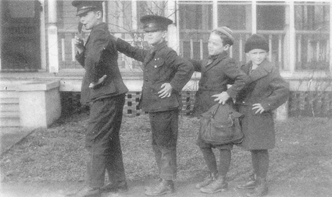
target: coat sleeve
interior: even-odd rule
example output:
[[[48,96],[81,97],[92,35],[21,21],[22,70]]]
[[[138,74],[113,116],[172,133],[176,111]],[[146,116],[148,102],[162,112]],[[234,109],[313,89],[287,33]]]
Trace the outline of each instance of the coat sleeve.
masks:
[[[84,61],[85,63],[84,58],[84,50],[82,53],[78,53],[77,51],[75,58],[81,65],[83,68],[85,65]]]
[[[132,58],[138,61],[139,61],[143,62],[146,55],[147,55],[148,51],[140,48],[131,46],[129,43],[119,38],[117,38],[116,45],[118,51],[126,55],[127,56]]]
[[[111,39],[109,33],[103,30],[96,30],[91,33],[89,39],[88,43],[89,41],[91,44],[91,48],[89,49],[87,54],[85,54],[85,65],[89,65],[88,67],[89,71],[87,71],[89,74],[90,81],[96,83],[101,76],[98,75],[98,70],[103,70],[98,66],[107,66],[104,64],[100,64],[101,57],[104,50],[108,49],[111,53],[115,53],[116,51],[114,43],[114,40]]]
[[[168,53],[166,59],[166,64],[171,66],[172,68],[176,70],[175,74],[170,83],[173,89],[179,92],[182,90],[182,89],[191,78],[192,75],[194,71],[194,68],[192,64],[187,60],[178,56],[175,51],[172,51]]]
[[[194,70],[194,71],[201,72],[201,68],[203,61],[201,60],[187,59],[192,63]]]
[[[224,68],[224,72],[228,78],[229,77],[232,80],[233,84],[227,91],[227,92],[231,98],[235,99],[240,90],[242,90],[250,81],[250,80],[249,76],[244,73],[235,63],[234,60],[228,60],[225,65]]]
[[[281,77],[279,72],[275,67],[271,74],[273,76],[271,81],[268,87],[272,89],[272,93],[267,97],[261,101],[261,104],[265,111],[269,111],[273,110],[277,108],[287,101],[289,96],[289,84]]]

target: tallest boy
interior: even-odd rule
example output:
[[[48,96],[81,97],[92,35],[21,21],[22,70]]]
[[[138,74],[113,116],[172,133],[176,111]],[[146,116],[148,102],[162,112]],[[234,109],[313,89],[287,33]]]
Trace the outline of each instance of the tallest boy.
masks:
[[[86,30],[91,30],[89,37],[85,44],[80,39],[76,37],[75,44],[78,52],[76,56],[77,61],[83,66],[86,71],[82,82],[81,99],[82,104],[90,103],[90,115],[86,135],[86,142],[85,146],[89,153],[89,159],[87,167],[87,186],[75,196],[100,196],[105,177],[105,172],[107,171],[111,182],[107,188],[127,188],[122,157],[119,134],[122,118],[123,107],[125,102],[125,94],[128,90],[124,84],[117,64],[118,56],[115,44],[115,40],[108,30],[107,24],[102,22],[102,1],[93,1],[73,0],[72,5],[77,8],[77,15]]]

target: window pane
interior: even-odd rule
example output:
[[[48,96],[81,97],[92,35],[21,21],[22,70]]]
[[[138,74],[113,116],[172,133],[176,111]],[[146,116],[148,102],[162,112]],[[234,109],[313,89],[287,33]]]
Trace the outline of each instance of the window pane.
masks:
[[[295,28],[298,30],[328,30],[329,28],[329,13],[330,15],[329,5],[326,3],[322,3],[315,5],[315,3],[304,3],[300,4],[300,3],[295,5]]]
[[[188,4],[180,4],[179,6],[180,24],[180,28],[183,29],[192,29],[207,30],[211,30],[212,28],[212,5]]]
[[[257,29],[260,30],[283,30],[285,26],[285,6],[271,5],[257,5]]]
[[[296,38],[296,70],[329,70],[329,33],[330,23],[329,19],[330,11],[330,7],[329,3],[323,2],[297,2],[294,7],[295,11],[295,18]]]
[[[203,2],[185,3],[181,1],[179,7],[180,45],[180,54],[184,57],[189,58],[200,59],[207,56],[207,42],[209,34],[212,29],[212,14],[213,12],[211,3],[207,3],[202,1]]]
[[[233,30],[241,30],[250,29],[250,25],[248,29],[246,23],[246,22],[248,14],[250,17],[251,15],[251,6],[249,5],[230,5],[224,4],[218,6],[218,26],[226,26],[232,29]]]

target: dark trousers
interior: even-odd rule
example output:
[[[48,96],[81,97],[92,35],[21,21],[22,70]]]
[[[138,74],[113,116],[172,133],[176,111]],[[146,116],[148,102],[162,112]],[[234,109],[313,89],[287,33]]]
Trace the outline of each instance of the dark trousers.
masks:
[[[125,175],[119,133],[122,120],[123,108],[125,100],[125,94],[122,95],[106,98],[93,102],[90,108],[90,114],[86,136],[86,148],[89,153],[89,160],[87,163],[87,184],[94,188],[104,186],[105,175],[106,169],[109,176],[109,180],[113,182],[125,180]]]
[[[159,175],[161,179],[168,180],[174,180],[176,177],[177,169],[176,152],[176,148],[178,133],[178,109],[175,110],[149,113],[150,122],[151,126],[152,134],[152,146],[155,156],[156,161],[159,171]]]

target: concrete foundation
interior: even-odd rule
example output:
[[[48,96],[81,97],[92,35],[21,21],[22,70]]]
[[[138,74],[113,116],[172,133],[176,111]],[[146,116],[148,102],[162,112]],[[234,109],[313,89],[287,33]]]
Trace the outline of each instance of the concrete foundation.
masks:
[[[61,103],[59,90],[60,82],[58,81],[47,82],[43,81],[37,81],[35,82],[29,82],[18,86],[17,90],[19,93],[19,108],[21,127],[28,128],[47,127],[60,117],[61,113]]]

